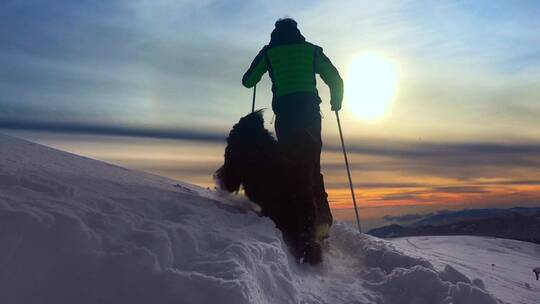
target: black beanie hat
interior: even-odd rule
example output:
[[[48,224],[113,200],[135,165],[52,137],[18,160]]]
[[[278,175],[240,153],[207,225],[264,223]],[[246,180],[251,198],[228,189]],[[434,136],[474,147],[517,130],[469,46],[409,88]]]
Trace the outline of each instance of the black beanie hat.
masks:
[[[272,31],[270,45],[278,45],[283,44],[296,43],[305,41],[305,39],[302,35],[297,27],[297,23],[294,19],[290,18],[279,19],[279,20],[275,22],[275,29]]]
[[[294,19],[290,18],[284,18],[276,21],[275,26],[277,28],[289,28],[289,29],[293,28],[297,28],[297,23]]]

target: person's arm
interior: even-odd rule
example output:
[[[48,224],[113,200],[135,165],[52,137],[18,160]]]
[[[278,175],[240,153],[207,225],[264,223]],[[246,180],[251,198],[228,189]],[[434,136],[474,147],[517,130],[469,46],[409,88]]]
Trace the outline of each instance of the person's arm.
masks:
[[[322,48],[317,48],[315,55],[315,72],[319,74],[322,80],[328,85],[330,89],[331,99],[331,107],[333,111],[340,111],[343,97],[343,81],[339,74],[337,70],[333,65],[328,57],[323,53]]]
[[[244,74],[242,79],[242,83],[245,87],[250,88],[256,85],[261,79],[261,78],[267,70],[267,67],[265,58],[266,46],[258,54],[253,61],[251,65],[248,70]]]

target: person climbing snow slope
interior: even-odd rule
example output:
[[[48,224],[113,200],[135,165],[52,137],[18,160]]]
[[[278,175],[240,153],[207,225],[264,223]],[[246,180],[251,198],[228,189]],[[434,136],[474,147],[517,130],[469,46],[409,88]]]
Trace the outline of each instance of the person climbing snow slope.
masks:
[[[303,207],[303,213],[307,218],[305,230],[311,239],[321,240],[327,236],[329,227],[332,225],[333,219],[328,202],[328,197],[324,185],[323,176],[320,171],[320,158],[322,146],[321,129],[320,99],[316,86],[316,73],[329,86],[331,97],[330,103],[333,111],[340,111],[343,95],[343,82],[337,70],[320,47],[307,41],[298,29],[296,21],[290,18],[277,20],[268,45],[264,46],[255,58],[243,77],[242,84],[249,88],[254,87],[267,71],[272,81],[272,90],[273,94],[272,107],[275,114],[275,131],[279,143],[291,160],[294,167],[295,179],[298,184],[298,199]]]

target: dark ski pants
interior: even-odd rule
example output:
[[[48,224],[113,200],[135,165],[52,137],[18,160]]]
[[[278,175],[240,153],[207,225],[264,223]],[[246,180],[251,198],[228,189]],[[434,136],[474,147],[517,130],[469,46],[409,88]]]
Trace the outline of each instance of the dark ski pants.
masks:
[[[332,225],[333,220],[324,185],[324,181],[320,166],[320,158],[322,146],[321,129],[320,99],[317,94],[309,93],[297,93],[275,98],[273,102],[273,108],[276,115],[275,124],[275,129],[279,144],[290,159],[294,167],[293,171],[298,183],[299,196],[305,199],[303,214],[314,217],[311,220],[313,225],[324,224]]]

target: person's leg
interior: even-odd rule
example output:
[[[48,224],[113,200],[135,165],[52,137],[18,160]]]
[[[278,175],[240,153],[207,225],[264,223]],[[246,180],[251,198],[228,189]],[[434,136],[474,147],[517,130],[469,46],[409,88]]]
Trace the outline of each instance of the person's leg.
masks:
[[[316,225],[327,225],[326,231],[333,222],[333,218],[329,207],[328,196],[325,189],[323,176],[321,173],[320,161],[322,145],[321,132],[321,116],[317,105],[316,109],[307,112],[308,114],[304,127],[308,134],[310,141],[306,145],[308,151],[310,164],[312,189],[314,203],[316,210]],[[323,237],[327,235],[327,230],[326,232],[325,232]]]
[[[298,225],[297,230],[298,234],[297,251],[297,256],[303,259],[305,263],[316,264],[320,263],[322,259],[321,249],[316,240],[315,228],[316,209],[313,203],[311,179],[310,177],[311,173],[309,169],[308,170],[309,163],[305,162],[295,168],[295,185],[297,185],[297,194],[294,199],[295,212]]]
[[[328,195],[325,189],[323,176],[320,171],[320,161],[317,161],[314,167],[313,174],[313,191],[315,203],[317,210],[317,224],[325,224],[332,225],[333,221],[333,216],[332,216],[328,201]]]
[[[292,237],[294,244],[292,244],[293,249],[297,258],[302,259],[307,263],[314,264],[320,263],[322,258],[321,249],[315,239],[315,231],[316,209],[313,198],[313,155],[312,151],[313,141],[307,127],[307,119],[311,115],[307,115],[303,108],[293,108],[288,111],[284,111],[276,113],[275,124],[276,133],[280,146],[289,159],[290,163],[289,178],[294,186],[291,191],[294,193],[292,200],[293,204],[290,211],[295,214],[293,216],[297,225],[295,229],[296,238]]]

